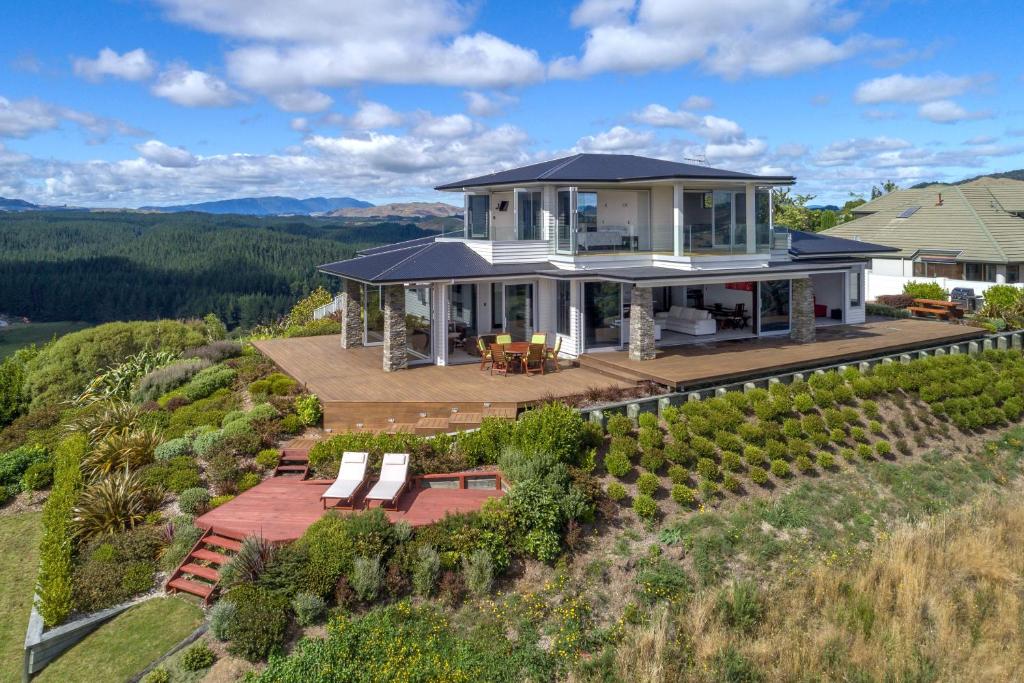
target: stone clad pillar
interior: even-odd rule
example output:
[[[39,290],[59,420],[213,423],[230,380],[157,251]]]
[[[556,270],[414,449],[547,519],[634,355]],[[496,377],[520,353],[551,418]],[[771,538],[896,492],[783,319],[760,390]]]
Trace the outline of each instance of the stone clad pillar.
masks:
[[[362,284],[346,278],[343,282],[343,288],[341,294],[341,320],[342,326],[341,347],[346,349],[363,346],[363,325],[362,318],[363,296],[364,290]]]
[[[792,321],[791,325],[790,338],[795,341],[803,343],[815,341],[814,289],[813,284],[809,278],[791,280],[791,315]]]
[[[648,287],[642,287],[634,285],[631,292],[629,339],[629,360],[641,361],[654,359],[656,354],[655,343],[655,328],[652,289]]]
[[[384,307],[384,315],[383,370],[389,372],[407,368],[407,336],[405,310],[405,289],[403,285],[388,285],[383,287]]]

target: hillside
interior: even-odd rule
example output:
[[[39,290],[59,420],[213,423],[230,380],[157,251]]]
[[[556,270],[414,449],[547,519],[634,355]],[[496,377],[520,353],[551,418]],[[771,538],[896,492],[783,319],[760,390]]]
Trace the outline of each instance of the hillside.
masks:
[[[216,214],[235,214],[261,216],[274,215],[306,215],[327,213],[339,209],[373,207],[371,203],[348,197],[325,198],[321,197],[298,199],[290,197],[268,196],[231,199],[190,204],[166,206],[152,206],[140,207],[140,210],[154,211],[167,213],[190,212],[198,212]]]
[[[1003,172],[984,174],[953,182],[931,181],[921,182],[908,189],[918,189],[934,185],[962,185],[983,178],[1002,178],[1014,180],[1024,181],[1024,169],[1018,169]]]
[[[404,203],[394,203],[374,206],[341,208],[331,211],[327,215],[333,217],[368,218],[397,218],[450,217],[458,216],[462,214],[464,208],[441,202],[408,202]]]
[[[66,212],[25,212],[0,215],[0,287],[5,312],[38,322],[76,320],[99,322],[112,320],[191,317],[214,312],[230,326],[263,323],[284,313],[296,296],[330,280],[316,272],[317,265],[350,257],[361,247],[422,237],[433,233],[411,224],[387,223],[350,224],[341,219],[248,217],[239,215],[107,213],[70,211]]]

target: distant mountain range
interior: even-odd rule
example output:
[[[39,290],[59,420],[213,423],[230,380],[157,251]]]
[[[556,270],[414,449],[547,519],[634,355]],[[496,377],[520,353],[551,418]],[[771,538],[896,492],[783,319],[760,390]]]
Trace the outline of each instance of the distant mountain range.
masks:
[[[992,178],[1002,178],[1014,180],[1024,181],[1024,169],[1017,169],[1003,172],[985,174],[953,182],[932,181],[919,183],[908,189],[918,189],[937,184],[946,185],[960,185],[968,183],[981,178],[991,177]]]
[[[19,199],[0,197],[0,211],[47,211],[70,210],[78,207],[40,205]]]
[[[295,214],[300,215],[323,214],[339,209],[373,207],[372,203],[349,197],[326,198],[318,197],[299,199],[290,197],[270,196],[242,198],[169,206],[154,206],[140,207],[140,210],[171,213],[192,211],[215,214],[272,215],[282,215]]]
[[[328,212],[326,216],[337,217],[362,218],[423,218],[427,217],[444,218],[458,216],[462,214],[464,208],[440,202],[407,202],[405,203],[395,203],[373,206],[341,208]]]

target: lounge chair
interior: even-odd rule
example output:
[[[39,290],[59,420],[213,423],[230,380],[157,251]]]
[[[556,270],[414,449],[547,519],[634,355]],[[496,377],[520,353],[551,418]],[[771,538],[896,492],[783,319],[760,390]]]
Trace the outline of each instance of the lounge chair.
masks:
[[[396,506],[399,498],[406,488],[408,484],[409,455],[402,453],[384,453],[382,463],[380,477],[378,481],[365,497],[365,501],[376,500]]]
[[[320,498],[326,510],[328,500],[338,500],[333,507],[343,507],[354,508],[354,499],[358,493],[367,484],[366,473],[368,458],[368,452],[344,452],[338,474],[336,479]]]

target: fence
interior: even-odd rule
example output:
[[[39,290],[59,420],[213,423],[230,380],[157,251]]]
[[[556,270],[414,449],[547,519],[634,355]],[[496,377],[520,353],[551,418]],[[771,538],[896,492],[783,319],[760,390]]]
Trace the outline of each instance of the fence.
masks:
[[[976,295],[983,295],[986,290],[997,283],[966,280],[938,277],[915,277],[895,275],[885,275],[876,273],[872,271],[867,271],[866,286],[866,297],[869,301],[874,300],[880,295],[902,294],[904,285],[909,282],[935,282],[948,291],[958,287],[972,288]],[[1019,288],[1024,285],[1016,284]]]
[[[339,294],[329,303],[314,309],[313,316],[313,320],[318,320],[338,312],[342,309],[341,295]]]

